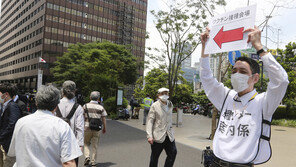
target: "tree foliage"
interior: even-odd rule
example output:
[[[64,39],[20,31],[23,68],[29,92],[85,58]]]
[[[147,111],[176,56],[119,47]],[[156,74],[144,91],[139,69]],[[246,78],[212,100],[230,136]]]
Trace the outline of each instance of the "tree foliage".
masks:
[[[55,67],[51,69],[57,84],[62,84],[66,80],[73,80],[77,84],[77,88],[81,90],[82,94],[88,97],[90,92],[94,90],[99,90],[106,100],[107,98],[115,95],[117,87],[126,84],[132,84],[136,81],[137,75],[137,64],[135,56],[132,55],[126,46],[114,44],[115,43],[105,42],[100,43],[98,42],[91,42],[93,43],[84,44],[78,43],[74,45],[70,45],[67,52],[62,56],[55,62]]]
[[[157,90],[163,87],[167,87],[167,74],[164,70],[157,68],[153,68],[145,77],[145,86],[143,87],[144,82],[143,78],[139,78],[136,83],[135,94],[134,94],[136,98],[142,100],[147,95],[145,94],[149,94],[152,99],[156,99],[157,97]]]
[[[163,87],[167,87],[168,86],[167,82],[167,78],[168,76],[167,72],[162,69],[157,68],[153,68],[150,72],[149,71],[145,78],[145,87],[141,86],[143,85],[143,78],[139,78],[136,83],[137,83],[135,89],[135,95],[134,93],[135,98],[141,101],[147,95],[145,94],[149,94],[152,99],[156,99],[157,97],[157,90]],[[179,76],[179,80],[183,82],[183,83],[177,85],[175,94],[173,95],[170,94],[170,98],[174,104],[177,104],[182,102],[189,103],[193,102],[193,98],[192,97],[193,93],[192,86],[188,83],[186,81],[182,76]]]
[[[279,61],[282,66],[286,71],[288,75],[289,79],[289,84],[285,95],[283,101],[283,103],[287,105],[287,109],[292,106],[294,105],[295,107],[296,103],[296,60],[296,44],[295,42],[291,43],[291,41],[286,47],[284,50],[280,49],[278,49],[278,53],[280,56],[277,60]]]
[[[156,18],[154,22],[156,27],[158,31],[163,44],[164,44],[164,48],[147,48],[157,53],[156,55],[148,53],[147,56],[153,61],[159,65],[163,67],[163,63],[167,69],[168,73],[168,86],[173,95],[177,83],[181,64],[185,59],[191,55],[199,44],[200,44],[199,35],[208,24],[207,20],[207,16],[212,13],[212,9],[213,11],[217,5],[226,5],[225,0],[213,0],[209,1],[203,0],[197,1],[185,0],[174,5],[170,5],[168,11],[163,10],[157,11],[151,11],[152,15]],[[168,59],[168,65],[166,62]]]
[[[193,101],[194,103],[193,94],[193,90],[191,86],[192,85],[186,84],[178,84],[176,87],[175,95],[172,98],[172,102],[175,104],[180,104],[182,102],[186,103],[190,103],[190,105]]]

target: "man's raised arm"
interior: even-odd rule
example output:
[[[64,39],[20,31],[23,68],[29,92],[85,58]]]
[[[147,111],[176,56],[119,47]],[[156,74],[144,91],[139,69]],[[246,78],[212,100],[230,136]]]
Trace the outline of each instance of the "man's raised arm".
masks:
[[[269,118],[271,118],[276,109],[280,103],[285,94],[287,87],[289,83],[288,78],[288,76],[286,72],[283,68],[275,59],[271,54],[263,50],[263,46],[261,43],[261,32],[259,28],[255,26],[254,28],[250,28],[245,30],[244,32],[249,32],[248,37],[248,42],[251,42],[253,46],[256,50],[260,52],[260,56],[263,62],[264,67],[268,73],[269,82],[265,96],[263,109],[264,113],[264,117]]]
[[[200,72],[200,76],[202,84],[203,87],[207,96],[212,103],[220,110],[225,97],[226,97],[227,92],[229,89],[225,87],[224,86],[223,84],[218,82],[213,76],[212,72],[210,68],[209,59],[209,55],[204,53],[205,49],[205,44],[209,37],[209,31],[211,31],[207,28],[205,32],[202,33],[200,38],[201,38],[202,45],[201,56],[200,63],[201,61]]]

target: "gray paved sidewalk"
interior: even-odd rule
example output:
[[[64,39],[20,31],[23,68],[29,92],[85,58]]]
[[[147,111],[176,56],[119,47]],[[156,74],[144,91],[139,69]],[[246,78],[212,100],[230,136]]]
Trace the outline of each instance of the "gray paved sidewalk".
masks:
[[[119,122],[120,121],[108,120],[107,123],[107,133],[102,135],[99,144],[98,148],[99,152],[98,156],[99,164],[95,167],[145,167],[149,166],[151,149],[149,144],[146,139],[146,135],[144,131],[138,129]],[[201,151],[197,149],[176,142],[177,152],[176,160],[174,166],[175,167],[201,167],[200,160],[201,162]],[[164,150],[159,159],[159,167],[164,166],[166,155]],[[80,163],[79,167],[83,166],[84,157],[82,156],[80,159]]]
[[[276,126],[272,126],[271,136],[272,156],[270,160],[266,163],[258,166],[259,167],[296,167],[296,146],[295,142],[296,138],[296,128],[292,128]],[[193,115],[183,114],[183,125],[180,127],[174,127],[175,135],[177,143],[178,142],[189,146],[195,148],[202,150],[208,145],[212,146],[212,141],[205,139],[210,136],[211,123],[211,119],[200,115]],[[146,126],[142,125],[143,111],[140,111],[140,119],[131,119],[128,121],[119,121],[121,122],[144,131]],[[173,122],[176,122],[176,113],[173,116]]]

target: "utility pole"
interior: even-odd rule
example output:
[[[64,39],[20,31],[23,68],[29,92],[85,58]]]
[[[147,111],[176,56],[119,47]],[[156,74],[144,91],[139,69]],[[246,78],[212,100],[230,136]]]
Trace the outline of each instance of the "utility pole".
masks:
[[[279,35],[280,29],[278,29],[278,33],[277,44],[277,49],[279,49]]]
[[[269,19],[273,16],[266,16],[266,47],[267,49],[267,45],[268,33],[268,23]]]

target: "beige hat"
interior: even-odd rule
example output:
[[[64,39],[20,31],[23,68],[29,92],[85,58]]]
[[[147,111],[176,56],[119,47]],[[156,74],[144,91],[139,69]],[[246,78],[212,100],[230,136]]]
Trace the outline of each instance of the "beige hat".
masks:
[[[158,93],[167,92],[169,92],[169,89],[165,88],[160,88],[159,90],[158,88]]]

